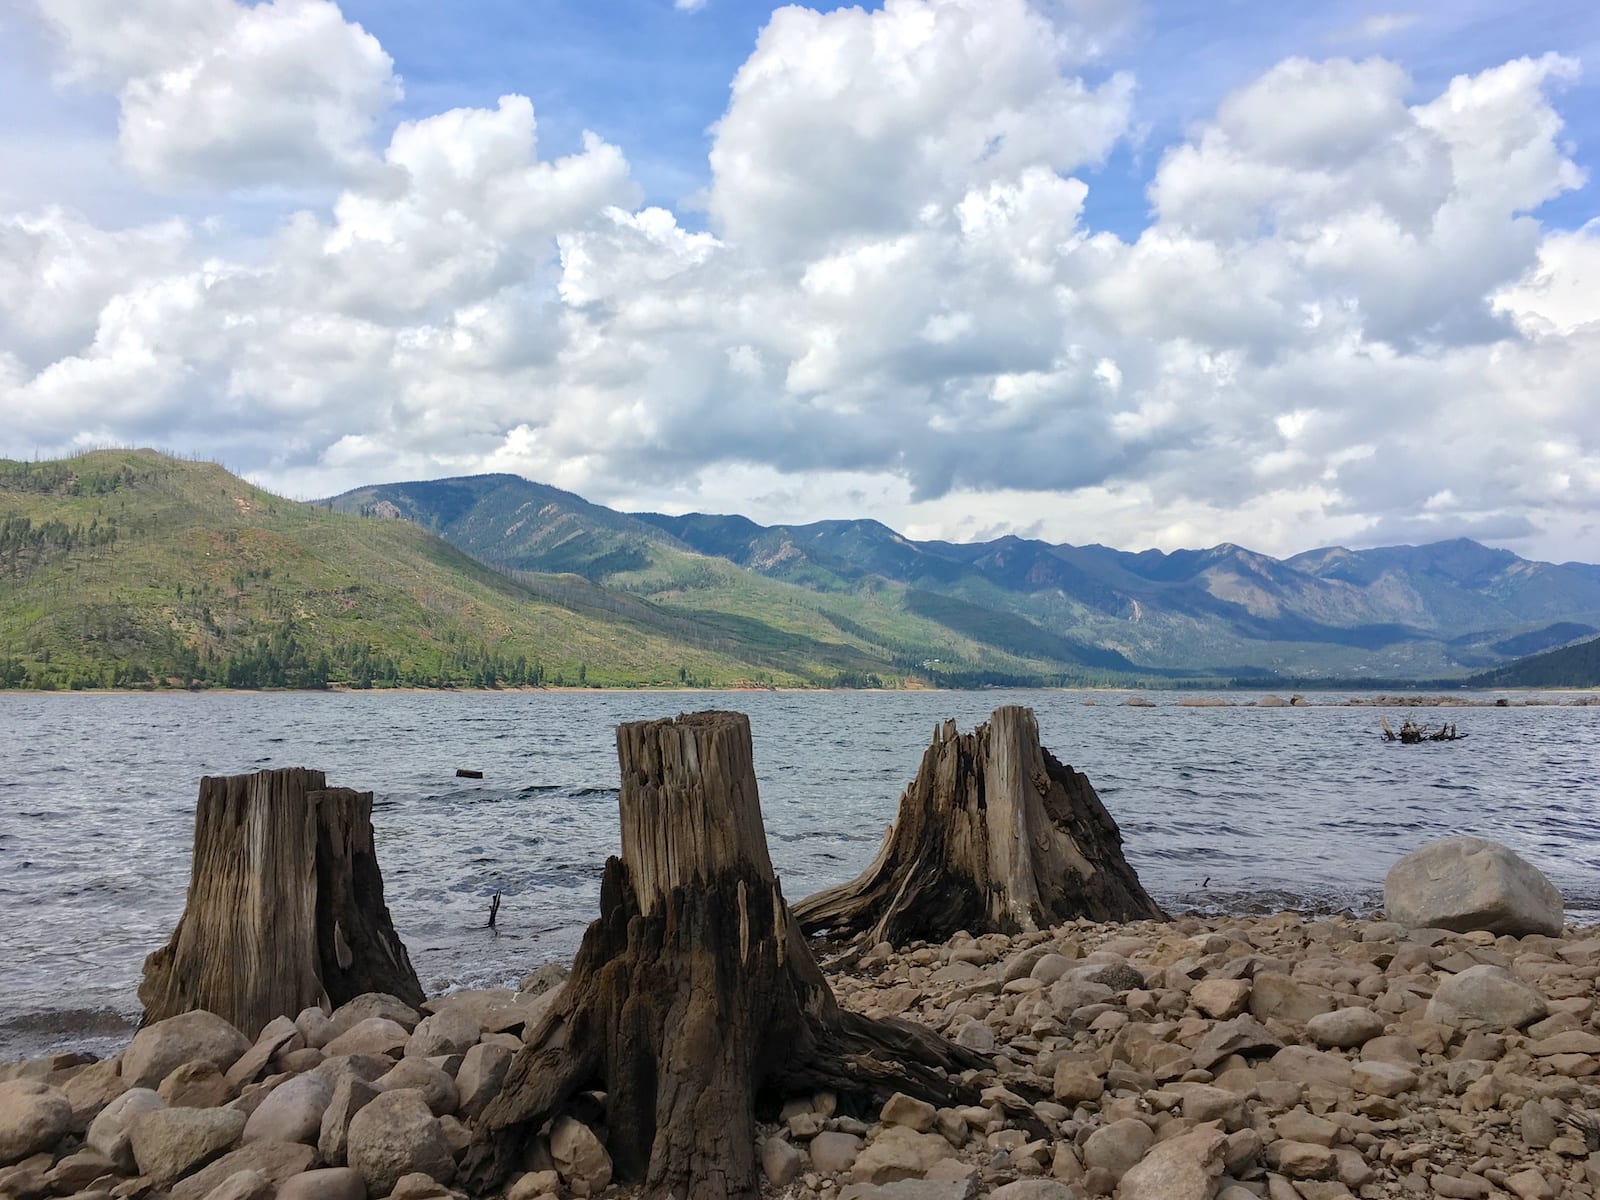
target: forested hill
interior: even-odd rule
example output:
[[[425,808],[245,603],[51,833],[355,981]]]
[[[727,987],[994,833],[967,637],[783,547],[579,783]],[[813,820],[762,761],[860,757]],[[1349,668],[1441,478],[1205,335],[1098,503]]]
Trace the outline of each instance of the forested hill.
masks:
[[[54,689],[142,685],[268,687],[542,684],[832,684],[892,670],[885,656],[837,637],[834,643],[755,644],[738,631],[689,621],[630,596],[611,594],[576,576],[508,577],[411,522],[365,520],[270,495],[210,463],[181,461],[148,451],[104,451],[56,462],[0,462],[0,686]]]
[[[1577,644],[1530,656],[1473,676],[1469,682],[1474,686],[1488,688],[1600,688],[1600,638],[1594,638]]]

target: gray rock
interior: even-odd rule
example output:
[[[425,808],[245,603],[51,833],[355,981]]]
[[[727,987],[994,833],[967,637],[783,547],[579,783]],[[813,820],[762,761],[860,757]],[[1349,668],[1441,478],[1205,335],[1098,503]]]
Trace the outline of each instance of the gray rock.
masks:
[[[1096,1129],[1082,1145],[1084,1167],[1090,1169],[1099,1168],[1109,1172],[1113,1179],[1119,1179],[1141,1159],[1154,1143],[1154,1134],[1144,1122],[1133,1118],[1125,1118]]]
[[[1332,1011],[1336,1005],[1332,994],[1324,990],[1305,985],[1283,974],[1275,972],[1259,972],[1253,978],[1249,1006],[1252,1015],[1261,1020],[1274,1019],[1296,1026],[1303,1026],[1316,1015]]]
[[[1496,1027],[1519,1028],[1547,1015],[1548,1009],[1542,996],[1503,968],[1484,964],[1471,967],[1440,982],[1427,1006],[1425,1019],[1435,1023],[1457,1025],[1473,1021]]]
[[[1356,1048],[1383,1034],[1385,1027],[1384,1017],[1367,1007],[1347,1007],[1314,1016],[1307,1022],[1307,1034],[1322,1048]]]
[[[1270,1061],[1272,1070],[1278,1079],[1299,1085],[1329,1088],[1335,1090],[1348,1089],[1353,1086],[1353,1074],[1351,1062],[1336,1053],[1319,1051],[1303,1046],[1288,1046],[1278,1052]]]
[[[63,1091],[35,1080],[21,1079],[0,1084],[0,1166],[9,1165],[54,1146],[69,1130],[73,1121],[72,1105]]]
[[[1558,890],[1533,866],[1505,846],[1484,839],[1461,836],[1444,838],[1427,844],[1398,860],[1385,880],[1384,901],[1389,919],[1409,927],[1435,927],[1461,932],[1477,930],[1520,936],[1527,934],[1561,935],[1564,919],[1563,900]]]
[[[343,1165],[347,1160],[347,1141],[349,1124],[355,1115],[379,1094],[377,1088],[358,1077],[348,1076],[340,1079],[333,1092],[333,1098],[324,1112],[317,1140],[318,1153],[324,1162],[331,1165]]]
[[[839,1174],[851,1169],[863,1144],[863,1139],[852,1134],[833,1131],[826,1131],[817,1134],[809,1144],[809,1151],[815,1170],[827,1174]]]
[[[119,1059],[111,1059],[89,1065],[76,1073],[62,1085],[62,1090],[73,1105],[73,1130],[85,1130],[107,1105],[127,1090],[128,1084],[121,1077]]]
[[[197,1010],[158,1021],[136,1033],[122,1059],[122,1076],[130,1087],[155,1088],[177,1067],[196,1060],[208,1061],[224,1072],[249,1050],[251,1043],[239,1030],[218,1015]]]
[[[277,1200],[366,1200],[366,1183],[358,1172],[348,1167],[336,1167],[310,1171],[290,1178],[278,1188]]]
[[[237,1096],[237,1089],[213,1063],[204,1059],[184,1064],[173,1071],[162,1081],[157,1091],[169,1106],[199,1108],[217,1107],[228,1103]]]
[[[194,1174],[174,1184],[170,1191],[170,1200],[203,1200],[215,1189],[238,1173],[248,1171],[256,1173],[274,1187],[291,1177],[310,1169],[315,1161],[315,1151],[310,1147],[299,1144],[260,1142],[232,1151]]]
[[[281,1017],[271,1022],[261,1033],[254,1044],[227,1070],[226,1078],[237,1089],[259,1080],[279,1051],[298,1042],[303,1046],[305,1042],[304,1036],[294,1024]]]
[[[333,1024],[330,1018],[320,1007],[313,1006],[305,1009],[295,1018],[294,1024],[302,1035],[308,1047],[321,1049],[340,1032]]]
[[[1236,1017],[1243,1013],[1248,1004],[1251,987],[1248,981],[1241,979],[1214,978],[1198,981],[1189,992],[1190,1000],[1200,1011],[1213,1018],[1225,1020]]]
[[[424,1018],[412,1033],[405,1047],[406,1057],[428,1057],[442,1055],[463,1054],[480,1040],[483,1030],[474,1018],[461,1009],[450,1009]]]
[[[561,1186],[559,1174],[553,1170],[529,1171],[520,1176],[505,1193],[505,1200],[536,1200],[543,1196],[557,1197]]]
[[[908,1179],[881,1184],[854,1183],[841,1190],[839,1200],[971,1200],[976,1191],[973,1179],[949,1180]]]
[[[454,1080],[443,1070],[424,1059],[405,1058],[373,1084],[381,1092],[405,1089],[415,1089],[423,1093],[431,1110],[436,1117],[456,1112],[459,1104],[458,1090]]]
[[[323,1048],[325,1054],[331,1057],[350,1055],[374,1055],[397,1056],[404,1050],[410,1035],[405,1027],[389,1018],[374,1015],[348,1027]]]
[[[806,1154],[781,1137],[770,1137],[761,1143],[760,1159],[763,1172],[770,1183],[777,1188],[786,1187],[799,1176],[805,1164]]]
[[[311,1073],[323,1078],[336,1087],[342,1079],[355,1078],[372,1084],[394,1067],[394,1060],[385,1055],[371,1055],[359,1054],[329,1057],[317,1066]]]
[[[107,1157],[90,1147],[84,1147],[60,1160],[45,1176],[45,1181],[57,1195],[62,1195],[81,1191],[103,1176],[115,1173],[115,1165]]]
[[[1196,1068],[1207,1069],[1232,1054],[1255,1055],[1274,1053],[1283,1048],[1283,1043],[1252,1016],[1240,1016],[1231,1020],[1219,1023],[1206,1033],[1197,1044],[1191,1056]]]
[[[1048,943],[1042,943],[1024,949],[1012,955],[1005,964],[1002,971],[1002,982],[1008,982],[1030,976],[1035,965],[1042,959],[1053,952]]]
[[[1047,953],[1038,959],[1027,975],[1046,984],[1052,984],[1064,976],[1076,966],[1074,960],[1058,953]]]
[[[1519,1124],[1522,1140],[1529,1147],[1535,1149],[1546,1149],[1560,1134],[1560,1127],[1556,1120],[1538,1099],[1530,1099],[1521,1107]]]
[[[897,1091],[884,1105],[880,1114],[880,1121],[886,1125],[903,1126],[920,1133],[925,1133],[933,1127],[937,1109],[932,1105]]]
[[[401,1177],[418,1171],[447,1184],[454,1178],[455,1165],[450,1149],[422,1093],[410,1088],[381,1093],[354,1115],[348,1127],[347,1162],[362,1175],[371,1196],[386,1196]]]
[[[421,1020],[421,1014],[394,996],[383,993],[367,993],[353,999],[341,1006],[331,1015],[330,1020],[336,1036],[342,1035],[364,1021],[375,1018],[389,1020],[399,1025],[409,1034]]]
[[[424,1173],[411,1173],[398,1180],[389,1194],[389,1200],[450,1200],[453,1194],[448,1188]]]
[[[855,1179],[862,1182],[880,1184],[899,1180],[920,1178],[927,1170],[940,1161],[954,1156],[955,1152],[948,1141],[940,1134],[920,1133],[906,1126],[883,1126],[874,1141],[858,1154],[852,1170]]]
[[[1053,1078],[1053,1098],[1069,1106],[1074,1106],[1080,1103],[1098,1100],[1105,1090],[1105,1082],[1097,1072],[1093,1063],[1062,1061],[1058,1065]]]
[[[982,1054],[989,1054],[995,1049],[996,1039],[993,1030],[981,1020],[974,1019],[962,1026],[955,1039],[957,1044]]]
[[[996,1188],[989,1195],[989,1200],[1078,1200],[1080,1193],[1059,1181],[1051,1179],[1022,1179]]]
[[[258,1171],[246,1169],[234,1173],[206,1194],[204,1200],[274,1200],[274,1185]]]
[[[1210,1200],[1217,1188],[1217,1181],[1223,1171],[1227,1137],[1214,1128],[1202,1126],[1155,1145],[1142,1159],[1122,1176],[1117,1193],[1119,1200]]]
[[[141,1174],[151,1179],[158,1188],[166,1187],[226,1152],[237,1144],[246,1122],[242,1114],[229,1108],[165,1108],[142,1114],[133,1121],[129,1130],[132,1151]]]
[[[271,1092],[250,1116],[242,1139],[248,1143],[263,1141],[317,1145],[324,1114],[333,1099],[334,1088],[324,1079],[310,1073],[289,1079]]]
[[[474,1120],[499,1092],[513,1058],[513,1052],[500,1044],[480,1043],[467,1050],[455,1080],[459,1099],[458,1112],[465,1118]]]
[[[589,1127],[570,1117],[562,1117],[552,1127],[550,1137],[550,1154],[557,1172],[576,1196],[592,1196],[605,1190],[612,1178],[612,1162],[604,1146]]]
[[[517,991],[532,996],[538,996],[565,986],[570,977],[570,971],[563,965],[556,963],[546,963],[537,968],[519,982]]]
[[[153,1089],[138,1088],[127,1091],[107,1105],[89,1126],[85,1142],[128,1173],[133,1173],[136,1169],[129,1138],[129,1129],[135,1119],[145,1113],[167,1108],[167,1104]]]

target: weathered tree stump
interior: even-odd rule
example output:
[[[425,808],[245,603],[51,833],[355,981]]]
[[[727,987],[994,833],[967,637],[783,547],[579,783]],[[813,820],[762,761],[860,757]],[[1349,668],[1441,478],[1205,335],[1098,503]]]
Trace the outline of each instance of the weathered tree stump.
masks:
[[[500,1094],[483,1113],[464,1167],[471,1187],[486,1191],[515,1169],[528,1140],[581,1090],[604,1091],[608,1145],[617,1179],[644,1182],[647,1196],[699,1200],[756,1197],[755,1100],[826,1089],[879,1104],[898,1090],[944,1105],[970,1101],[977,1093],[952,1075],[987,1065],[980,1057],[904,1020],[872,1020],[840,1010],[785,903],[768,855],[754,773],[748,720],[743,714],[712,712],[620,726],[622,857],[608,859],[602,881],[600,918],[588,927],[563,996],[526,1038]]]
[[[1163,915],[1122,855],[1120,831],[1084,775],[1061,763],[1041,746],[1033,710],[1005,705],[969,735],[957,732],[954,720],[937,727],[914,780],[901,796],[897,817],[872,864],[856,880],[818,893],[794,905],[794,916],[805,933],[868,934],[868,941],[902,945],[914,939],[944,940],[957,931],[1019,933],[1083,917],[1098,921],[1160,919]]]
[[[193,863],[186,907],[168,944],[147,957],[139,993],[146,1023],[198,1008],[215,1012],[252,1037],[270,1020],[321,1003],[335,1006],[366,992],[385,992],[419,1005],[424,995],[384,903],[382,878],[374,850],[370,792],[326,788],[323,772],[291,767],[239,776],[202,778],[196,812]]]

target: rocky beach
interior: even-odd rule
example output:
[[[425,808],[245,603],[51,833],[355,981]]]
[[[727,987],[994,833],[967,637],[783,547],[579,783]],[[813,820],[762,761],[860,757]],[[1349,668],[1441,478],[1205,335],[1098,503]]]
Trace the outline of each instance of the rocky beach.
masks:
[[[986,1068],[970,1073],[981,1103],[940,1109],[902,1095],[871,1111],[853,1110],[832,1093],[778,1098],[758,1114],[764,1190],[802,1200],[1059,1200],[1100,1195],[1129,1200],[1338,1200],[1343,1197],[1589,1198],[1600,1194],[1600,1029],[1595,1008],[1600,929],[1572,927],[1520,936],[1283,913],[1246,919],[1190,917],[1123,924],[1077,922],[1018,936],[957,934],[941,944],[850,946],[822,962],[842,1007],[869,1016],[904,1016],[984,1056]],[[69,1052],[5,1066],[0,1096],[0,1196],[86,1200],[340,1200],[448,1198],[475,1118],[499,1086],[522,1037],[561,994],[564,971],[547,966],[514,990],[460,992],[430,1000],[419,1011],[377,994],[270,1023],[253,1042],[210,1013],[188,1013],[144,1028],[121,1056],[93,1063]],[[589,1095],[527,1147],[525,1168],[503,1191],[510,1200],[637,1195],[613,1181],[598,1098]]]

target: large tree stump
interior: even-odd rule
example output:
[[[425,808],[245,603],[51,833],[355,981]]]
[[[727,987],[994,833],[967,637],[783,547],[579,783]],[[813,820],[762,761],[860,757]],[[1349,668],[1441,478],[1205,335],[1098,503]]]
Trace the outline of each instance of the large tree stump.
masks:
[[[622,858],[609,858],[603,875],[600,918],[588,927],[563,996],[526,1038],[500,1093],[481,1116],[465,1169],[470,1186],[486,1191],[515,1169],[528,1141],[580,1091],[604,1091],[609,1148],[617,1179],[644,1182],[647,1196],[702,1200],[758,1196],[754,1147],[756,1099],[826,1089],[877,1104],[898,1090],[942,1104],[971,1101],[977,1092],[952,1075],[987,1065],[980,1057],[904,1020],[875,1021],[840,1010],[784,901],[768,855],[754,774],[748,720],[743,714],[710,712],[620,726]]]
[[[415,1006],[424,998],[406,951],[391,923],[374,848],[370,792],[326,788],[323,772],[292,767],[239,776],[202,778],[196,812],[193,863],[186,907],[168,944],[147,957],[139,993],[146,1023],[198,1008],[217,1013],[252,1037],[269,1021],[319,1003],[335,1006],[366,992],[387,992]]]
[[[1120,831],[1084,775],[1059,762],[1041,745],[1032,709],[1005,705],[969,735],[958,733],[953,720],[937,727],[914,780],[901,796],[897,817],[872,864],[856,880],[818,893],[794,905],[794,914],[803,931],[849,935],[867,932],[871,942],[942,941],[957,931],[1019,933],[1083,917],[1102,922],[1164,917],[1122,855]]]

